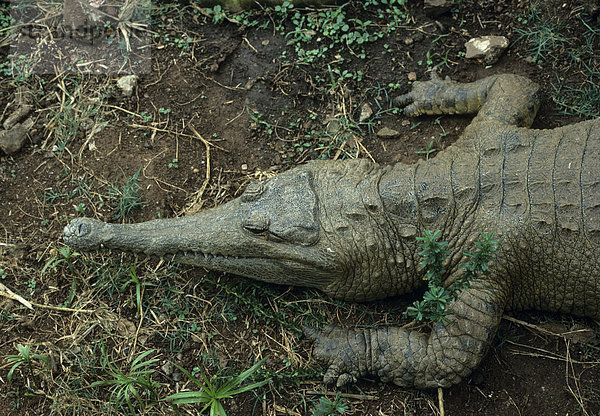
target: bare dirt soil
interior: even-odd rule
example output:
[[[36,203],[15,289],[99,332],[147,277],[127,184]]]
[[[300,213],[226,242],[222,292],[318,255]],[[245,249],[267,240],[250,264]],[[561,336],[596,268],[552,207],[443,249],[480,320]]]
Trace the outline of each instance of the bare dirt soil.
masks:
[[[390,99],[409,90],[411,81],[428,79],[433,68],[457,81],[471,81],[496,73],[517,73],[539,82],[545,95],[534,128],[550,128],[581,120],[576,114],[561,114],[568,91],[589,85],[591,62],[599,62],[600,30],[589,6],[578,2],[538,2],[502,1],[454,2],[448,12],[434,18],[424,13],[422,1],[406,5],[401,23],[377,40],[331,48],[316,60],[302,59],[291,41],[296,23],[269,10],[252,12],[265,28],[230,21],[212,10],[201,10],[190,3],[157,4],[152,16],[151,72],[141,74],[132,96],[126,98],[115,84],[120,75],[65,74],[20,76],[6,72],[0,82],[2,121],[13,111],[19,87],[33,93],[33,124],[24,147],[11,156],[0,153],[0,360],[0,415],[85,414],[127,414],[127,404],[111,394],[112,386],[90,386],[93,382],[110,379],[117,369],[128,374],[133,359],[149,349],[158,361],[148,366],[153,387],[131,401],[136,414],[173,414],[169,401],[158,401],[183,388],[196,388],[171,362],[191,371],[227,376],[241,373],[260,358],[269,357],[254,379],[272,378],[269,384],[222,401],[229,415],[318,414],[317,404],[324,396],[333,402],[336,391],[321,383],[321,369],[311,359],[311,344],[302,336],[301,325],[379,325],[403,323],[402,315],[412,296],[363,304],[340,303],[312,290],[268,285],[230,276],[122,253],[72,253],[61,242],[61,231],[71,218],[84,215],[115,222],[133,222],[182,215],[235,198],[248,184],[316,158],[368,157],[382,164],[414,162],[449,146],[469,122],[469,116],[409,119],[393,108]],[[409,391],[375,380],[363,380],[341,391],[346,415],[440,415],[442,402],[447,415],[600,415],[600,347],[597,321],[539,313],[518,313],[503,321],[492,347],[480,368],[465,382],[445,390],[441,402],[436,391]],[[491,34],[507,36],[511,42],[505,54],[494,64],[464,59],[464,43],[472,37]],[[358,2],[345,6],[345,19],[368,20],[371,33],[385,30],[390,14],[364,10]],[[31,366],[24,362],[8,377],[19,344],[31,346]],[[320,50],[331,41],[316,34],[303,50]],[[531,30],[540,22],[552,29],[537,44]],[[385,126],[398,132],[398,138],[383,138],[375,134]],[[198,414],[202,406],[180,405],[181,413]],[[359,122],[364,103],[374,114]],[[33,304],[30,310],[9,293],[15,293]],[[318,16],[318,10],[303,9],[304,16]]]

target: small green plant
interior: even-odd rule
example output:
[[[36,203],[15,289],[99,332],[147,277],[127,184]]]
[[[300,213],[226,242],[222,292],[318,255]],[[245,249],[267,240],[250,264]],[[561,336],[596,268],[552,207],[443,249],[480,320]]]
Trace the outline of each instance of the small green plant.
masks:
[[[7,379],[10,383],[14,377],[14,374],[17,368],[25,365],[28,370],[31,379],[37,388],[36,378],[34,371],[34,361],[40,361],[44,363],[44,368],[48,368],[50,364],[50,358],[48,355],[40,354],[31,354],[31,345],[27,344],[27,345],[18,344],[17,346],[18,354],[10,355],[6,356],[6,361],[12,365],[7,375]]]
[[[79,204],[74,206],[75,211],[79,213],[80,214],[84,215],[85,213],[86,207],[85,203],[79,203]]]
[[[337,392],[335,397],[333,401],[332,401],[325,397],[321,397],[318,404],[312,411],[311,416],[334,416],[338,414],[343,415],[348,408],[348,404],[345,399],[341,397],[341,393]]]
[[[215,5],[214,7],[205,9],[205,12],[213,18],[213,23],[219,23],[223,21],[225,19],[226,15],[221,6],[219,5]]]
[[[56,271],[57,266],[62,263],[66,263],[71,273],[73,273],[75,269],[74,266],[74,262],[80,254],[74,251],[68,246],[64,246],[57,249],[55,253],[46,263],[42,269],[41,272],[42,275],[49,269]]]
[[[235,377],[220,377],[214,376],[210,379],[200,370],[203,382],[199,380],[179,365],[173,364],[182,372],[195,384],[201,389],[198,391],[189,391],[177,393],[169,396],[165,399],[173,402],[174,405],[196,403],[203,403],[204,406],[199,413],[203,413],[208,408],[211,416],[227,416],[221,401],[230,398],[238,394],[253,390],[260,387],[269,382],[269,379],[256,382],[239,387],[248,378],[256,372],[265,360],[267,358],[263,358],[251,367]]]
[[[493,233],[480,233],[480,238],[474,242],[476,251],[465,251],[464,255],[470,259],[462,265],[463,273],[455,278],[452,284],[446,289],[443,281],[445,274],[443,263],[449,253],[447,247],[449,243],[437,241],[442,231],[431,232],[426,230],[423,237],[416,237],[420,241],[419,245],[422,250],[419,254],[423,259],[420,266],[426,273],[424,279],[428,281],[428,290],[424,293],[422,301],[415,301],[412,306],[407,308],[406,315],[417,321],[430,321],[434,322],[449,321],[446,317],[449,313],[447,307],[450,303],[458,298],[458,294],[469,287],[471,281],[481,273],[485,275],[489,273],[488,263],[497,251],[497,241],[493,239]]]
[[[121,293],[125,292],[128,286],[132,284],[135,286],[136,297],[135,297],[137,309],[140,316],[142,315],[142,296],[143,288],[147,286],[155,286],[154,284],[146,282],[142,282],[137,275],[134,264],[129,267],[129,279],[123,283],[119,289]]]
[[[427,161],[429,159],[430,155],[436,152],[438,150],[432,146],[434,146],[434,140],[431,140],[428,146],[423,150],[419,150],[414,152],[417,154],[424,154]]]
[[[274,133],[274,127],[268,122],[263,119],[264,115],[264,114],[258,111],[251,111],[247,107],[247,112],[250,117],[253,121],[255,123],[260,126],[263,126],[266,132],[270,135]]]
[[[173,158],[171,162],[168,164],[168,168],[171,169],[177,169],[178,167],[178,160],[177,158]]]
[[[5,271],[1,268],[0,269],[0,279],[4,280],[5,278],[6,280],[7,275]]]
[[[116,220],[124,218],[135,208],[144,205],[144,203],[141,199],[139,192],[141,188],[138,183],[139,175],[141,171],[141,167],[131,178],[127,178],[123,172],[125,180],[123,185],[119,185],[116,183],[109,188],[108,192],[109,198],[116,203],[113,213],[114,214],[113,219]]]
[[[31,295],[34,292],[37,286],[37,281],[34,279],[30,279],[26,281],[26,284],[28,288],[28,291]]]
[[[166,115],[170,113],[171,113],[171,109],[169,108],[165,108],[161,107],[158,109],[159,113]]]
[[[111,391],[110,398],[110,403],[116,410],[125,409],[125,404],[131,415],[140,414],[134,405],[136,403],[140,410],[144,412],[148,404],[156,401],[157,397],[156,390],[160,385],[152,379],[155,364],[159,362],[158,358],[146,358],[157,350],[152,349],[141,354],[132,361],[128,371],[124,372],[117,367],[112,362],[110,358],[106,356],[105,346],[103,344],[101,348],[104,361],[109,368],[105,368],[111,379],[96,381],[90,384],[90,387],[110,386]]]

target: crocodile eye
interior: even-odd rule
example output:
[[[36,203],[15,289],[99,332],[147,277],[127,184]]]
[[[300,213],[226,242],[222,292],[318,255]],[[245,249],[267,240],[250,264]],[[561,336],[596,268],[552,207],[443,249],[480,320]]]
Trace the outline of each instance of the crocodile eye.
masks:
[[[250,218],[243,223],[243,228],[249,232],[256,235],[265,235],[269,228],[269,223],[268,219],[264,218]]]
[[[249,184],[244,192],[241,196],[241,200],[244,202],[250,202],[254,201],[264,193],[266,189],[266,185],[262,182],[258,183],[253,183]]]

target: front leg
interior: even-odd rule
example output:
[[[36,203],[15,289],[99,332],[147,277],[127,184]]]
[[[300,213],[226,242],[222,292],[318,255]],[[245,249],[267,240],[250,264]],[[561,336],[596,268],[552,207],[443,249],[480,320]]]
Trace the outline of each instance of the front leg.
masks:
[[[418,81],[414,83],[410,92],[396,98],[394,104],[403,108],[404,114],[411,117],[422,115],[465,114],[478,113],[475,121],[488,120],[500,121],[512,125],[524,127],[530,127],[539,107],[539,86],[528,79],[517,75],[508,74],[494,75],[469,83],[460,83],[454,82],[447,78],[443,80],[433,71],[430,81]]]
[[[402,387],[426,388],[445,387],[458,383],[470,374],[479,364],[493,338],[502,315],[506,298],[505,291],[488,280],[472,282],[470,288],[462,292],[450,308],[449,322],[435,324],[430,334],[425,334],[418,331],[392,327],[369,329],[347,329],[336,327],[328,327],[321,333],[310,329],[306,330],[307,336],[316,342],[312,353],[318,361],[328,368],[323,379],[327,383],[336,382],[339,387],[354,381],[359,377],[370,375],[378,376],[382,381],[390,381]]]

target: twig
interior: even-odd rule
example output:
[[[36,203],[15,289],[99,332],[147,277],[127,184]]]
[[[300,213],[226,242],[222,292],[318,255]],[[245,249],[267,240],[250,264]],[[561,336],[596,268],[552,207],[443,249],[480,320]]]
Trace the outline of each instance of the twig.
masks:
[[[559,361],[567,361],[567,358],[564,357],[546,350],[528,345],[519,343],[512,341],[508,340],[505,342],[519,347],[531,349],[535,351],[539,351],[538,353],[522,352],[523,351],[513,350],[511,352],[512,354],[542,358]],[[596,365],[600,364],[600,361],[581,361],[573,360],[568,358],[572,363],[584,365]]]
[[[34,310],[34,306],[38,308],[45,309],[53,310],[63,312],[71,312],[75,313],[79,312],[84,313],[94,313],[94,310],[80,309],[76,309],[36,303],[28,301],[19,295],[13,292],[1,283],[0,284],[0,296],[1,296],[17,301],[22,304],[30,310]]]
[[[33,310],[32,304],[19,295],[11,291],[11,290],[1,283],[0,284],[0,295],[16,301],[20,303],[26,307],[31,310]]]
[[[360,400],[366,400],[373,401],[381,399],[379,396],[359,394],[347,393],[341,393],[340,396],[341,397]],[[337,392],[308,390],[304,392],[307,394],[315,395],[332,396],[336,396]]]
[[[570,351],[570,341],[567,339],[566,344],[565,377],[568,390],[577,402],[581,410],[585,416],[589,416],[589,414],[585,408],[585,404],[580,389],[579,380],[575,373],[573,366],[574,361],[571,360]],[[571,387],[571,383],[568,381],[572,377],[575,386],[575,390]],[[569,373],[572,373],[572,376],[570,377]]]
[[[439,408],[440,416],[445,416],[444,404],[443,395],[443,391],[442,387],[438,387],[438,404]]]

